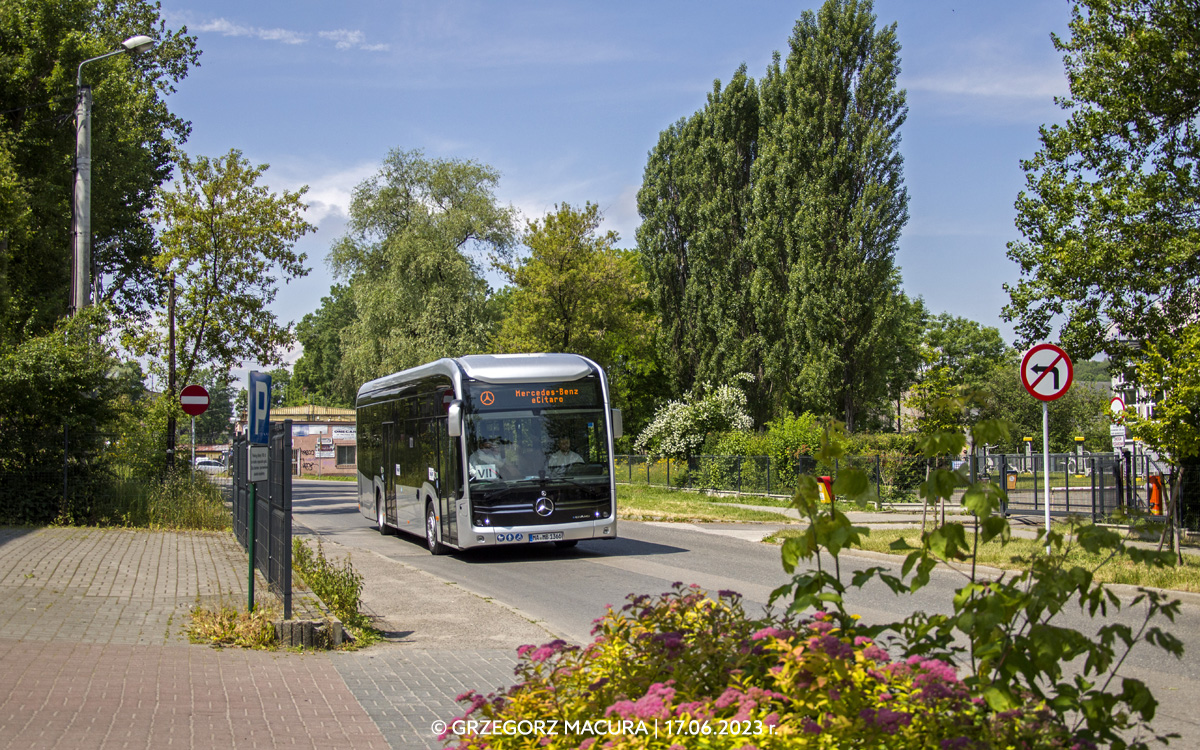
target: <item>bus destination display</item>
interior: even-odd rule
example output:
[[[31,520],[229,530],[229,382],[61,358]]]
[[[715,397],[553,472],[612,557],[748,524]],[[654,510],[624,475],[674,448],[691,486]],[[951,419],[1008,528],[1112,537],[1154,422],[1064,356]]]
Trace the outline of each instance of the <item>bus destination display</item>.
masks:
[[[584,380],[562,383],[500,384],[471,383],[471,403],[476,410],[524,410],[529,409],[594,407],[597,403],[597,385],[595,380]]]

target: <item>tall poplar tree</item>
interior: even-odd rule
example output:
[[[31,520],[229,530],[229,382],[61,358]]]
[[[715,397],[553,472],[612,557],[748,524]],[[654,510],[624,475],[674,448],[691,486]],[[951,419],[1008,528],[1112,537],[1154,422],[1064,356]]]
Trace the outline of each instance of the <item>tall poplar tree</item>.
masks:
[[[725,382],[741,371],[761,374],[761,342],[749,293],[754,264],[745,238],[752,207],[751,174],[759,131],[757,89],[742,65],[724,88],[716,81],[705,108],[664,131],[649,158],[638,200],[643,222],[636,233],[648,283],[662,320],[662,351],[676,392],[686,391],[699,381]],[[761,392],[749,388],[751,411],[763,422],[771,411]]]
[[[723,91],[717,83],[704,109],[663,132],[648,161],[638,206],[644,221],[637,235],[652,295],[663,319],[665,356],[680,392],[700,381],[724,382],[741,371],[757,377],[748,390],[750,411],[759,423],[786,410],[811,410],[842,416],[851,429],[865,408],[886,397],[899,356],[893,342],[912,317],[911,304],[901,293],[894,258],[899,235],[908,218],[898,131],[907,114],[904,91],[898,89],[899,49],[894,25],[877,31],[870,0],[828,0],[818,13],[805,12],[795,26],[786,63],[778,55],[759,86],[746,77],[744,65]]]
[[[755,223],[753,239],[761,267],[773,273],[758,286],[761,303],[776,295],[785,301],[781,351],[775,357],[779,391],[788,405],[841,415],[851,431],[864,408],[887,393],[888,343],[906,316],[894,259],[900,233],[908,217],[898,133],[907,113],[904,91],[897,88],[899,48],[894,25],[877,30],[870,0],[828,0],[817,13],[805,12],[795,26],[785,67],[775,60],[761,86],[763,134],[755,167]]]

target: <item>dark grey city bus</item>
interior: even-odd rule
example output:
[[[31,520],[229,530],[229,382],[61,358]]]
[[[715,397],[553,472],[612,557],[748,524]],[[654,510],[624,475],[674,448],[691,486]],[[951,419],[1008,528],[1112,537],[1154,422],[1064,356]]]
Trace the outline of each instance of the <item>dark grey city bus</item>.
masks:
[[[384,535],[395,529],[423,537],[433,555],[457,549],[550,542],[566,548],[586,539],[615,539],[617,532],[612,440],[621,433],[621,411],[612,409],[606,374],[593,360],[571,354],[517,354],[509,355],[475,355],[444,359],[367,382],[356,395],[358,508]]]

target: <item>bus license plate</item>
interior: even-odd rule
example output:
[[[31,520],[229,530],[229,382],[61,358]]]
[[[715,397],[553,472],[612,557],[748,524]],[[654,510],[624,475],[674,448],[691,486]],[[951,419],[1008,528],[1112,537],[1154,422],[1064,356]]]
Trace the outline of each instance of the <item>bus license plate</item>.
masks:
[[[528,538],[530,543],[539,542],[558,541],[563,539],[563,532],[550,532],[544,533],[530,534]]]

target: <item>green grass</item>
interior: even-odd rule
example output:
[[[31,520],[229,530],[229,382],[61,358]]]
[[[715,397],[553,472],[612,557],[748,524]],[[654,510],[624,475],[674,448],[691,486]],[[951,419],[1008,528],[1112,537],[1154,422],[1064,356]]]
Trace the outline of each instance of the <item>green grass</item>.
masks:
[[[68,504],[69,509],[55,521],[64,525],[90,525],[156,529],[225,531],[231,527],[231,515],[220,489],[203,474],[182,468],[168,474],[165,479],[125,478],[118,477],[83,508],[79,502]]]
[[[644,521],[691,522],[787,522],[786,516],[776,513],[727,506],[720,503],[741,503],[786,507],[788,503],[782,500],[759,497],[711,496],[698,492],[682,491],[644,485],[619,484],[618,489],[618,517],[622,519]]]
[[[355,639],[343,648],[360,648],[380,640],[382,636],[370,623],[369,618],[360,611],[361,594],[365,584],[363,576],[354,569],[349,556],[339,566],[325,556],[323,546],[318,537],[315,549],[300,538],[293,537],[292,568],[338,618]]]
[[[1067,567],[1079,566],[1094,571],[1096,582],[1137,585],[1182,591],[1200,592],[1200,558],[1186,553],[1181,566],[1157,569],[1131,561],[1128,557],[1115,557],[1097,569],[1103,558],[1085,551],[1076,546],[1070,546],[1066,563]],[[1014,538],[1004,547],[996,540],[980,546],[976,562],[980,565],[1007,570],[1020,570],[1023,566],[1016,559],[1044,552],[1045,544],[1032,539]],[[906,553],[892,551],[889,545],[902,538],[912,547],[920,545],[920,529],[870,529],[859,549],[901,556]],[[780,543],[787,537],[802,534],[801,530],[784,529],[767,540]],[[957,561],[969,565],[969,560]]]
[[[311,475],[307,474],[297,478],[307,480],[335,481],[346,482],[352,482],[356,481],[357,477],[356,475]]]

